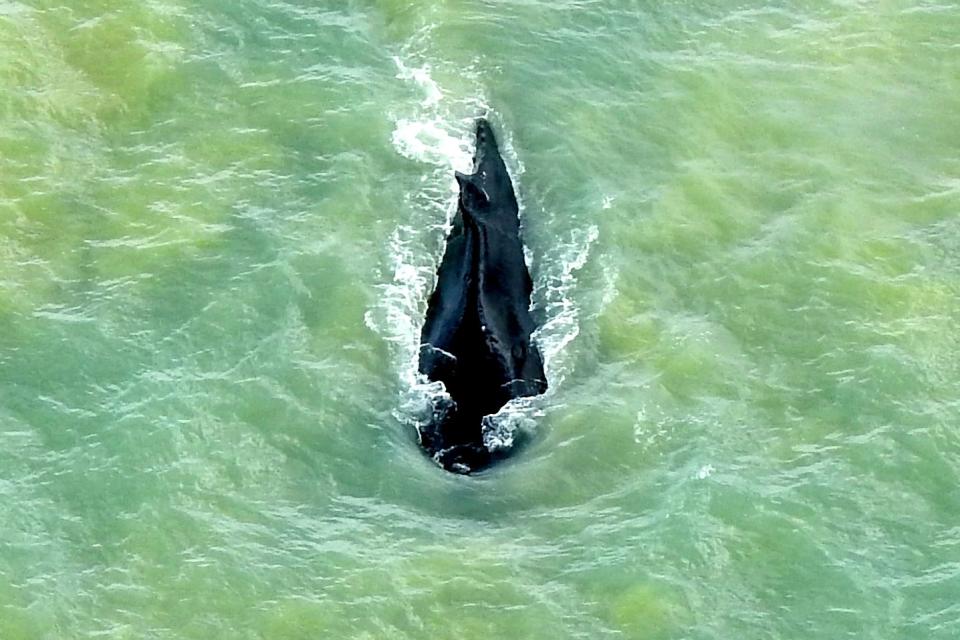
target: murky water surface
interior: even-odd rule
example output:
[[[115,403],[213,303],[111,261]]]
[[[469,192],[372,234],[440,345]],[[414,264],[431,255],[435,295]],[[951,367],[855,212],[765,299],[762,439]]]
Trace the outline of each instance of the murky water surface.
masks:
[[[643,3],[629,0],[581,1],[0,0],[0,639],[615,638],[957,638],[960,627],[960,7],[950,2]],[[505,435],[521,442],[513,459],[475,478],[445,474],[419,452],[411,422],[424,398],[415,378],[416,345],[456,188],[452,170],[469,167],[472,118],[487,112],[501,134],[520,198],[551,392],[504,415]]]

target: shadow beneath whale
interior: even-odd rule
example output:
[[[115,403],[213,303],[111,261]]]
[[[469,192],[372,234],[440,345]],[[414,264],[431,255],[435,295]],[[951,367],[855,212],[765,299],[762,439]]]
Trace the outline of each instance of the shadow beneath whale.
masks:
[[[529,311],[532,282],[525,263],[515,193],[490,124],[483,118],[477,120],[474,174],[455,173],[460,189],[458,207],[437,275],[437,285],[430,298],[420,346],[419,371],[430,380],[443,382],[450,400],[436,402],[431,422],[420,428],[420,441],[426,452],[446,470],[467,474],[488,466],[496,457],[484,443],[484,417],[497,413],[510,399],[544,393],[547,387],[541,354],[529,337],[536,327]]]

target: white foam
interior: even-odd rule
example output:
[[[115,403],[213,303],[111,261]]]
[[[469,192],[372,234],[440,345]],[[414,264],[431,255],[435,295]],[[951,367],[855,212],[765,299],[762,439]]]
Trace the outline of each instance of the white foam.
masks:
[[[428,295],[433,289],[440,254],[456,208],[458,190],[453,171],[472,171],[471,119],[458,120],[452,112],[457,106],[433,78],[429,64],[416,65],[395,56],[399,78],[410,83],[422,95],[408,112],[396,117],[391,142],[398,154],[427,166],[418,189],[407,196],[411,218],[409,222],[398,226],[389,238],[390,258],[388,282],[381,286],[378,304],[365,314],[365,323],[391,344],[403,387],[396,418],[415,427],[418,435],[443,405],[450,402],[442,383],[429,381],[418,374],[419,338]]]
[[[395,56],[394,61],[398,69],[397,78],[410,82],[423,92],[423,98],[413,114],[397,118],[392,138],[395,149],[404,157],[434,165],[437,170],[447,170],[446,182],[456,191],[456,185],[450,169],[466,172],[472,171],[472,157],[469,121],[465,122],[453,118],[450,109],[453,105],[444,100],[444,92],[432,77],[430,64],[416,66]]]
[[[401,58],[394,56],[393,59],[398,68],[397,78],[405,80],[411,80],[425,91],[425,97],[422,103],[423,107],[431,107],[439,104],[443,97],[443,92],[431,76],[429,65],[425,65],[422,67],[415,67],[406,65]]]
[[[450,168],[467,173],[471,172],[472,156],[469,150],[469,141],[455,135],[445,128],[438,120],[418,120],[402,119],[397,121],[392,138],[393,146],[402,156],[418,161]],[[456,192],[456,183],[450,171],[450,180],[446,181]]]
[[[538,279],[544,281],[544,307],[546,320],[534,336],[541,348],[549,381],[552,387],[558,386],[565,376],[569,367],[564,358],[567,346],[579,335],[579,322],[580,310],[572,298],[577,281],[576,274],[586,263],[592,247],[600,235],[598,226],[592,225],[584,229],[573,230],[569,241],[554,246],[555,256],[551,264],[544,264]]]
[[[392,233],[390,239],[392,276],[390,282],[381,286],[378,305],[365,313],[365,324],[393,345],[399,359],[404,365],[401,370],[405,381],[412,385],[416,383],[416,367],[409,364],[417,359],[419,329],[417,320],[424,302],[423,292],[434,276],[429,265],[417,264],[409,240],[415,233],[410,227],[400,226]]]

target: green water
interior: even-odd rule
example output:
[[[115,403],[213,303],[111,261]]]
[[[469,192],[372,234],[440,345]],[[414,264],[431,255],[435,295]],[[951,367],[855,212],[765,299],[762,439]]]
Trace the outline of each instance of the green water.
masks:
[[[960,638],[960,6],[953,2],[855,1],[652,3],[608,1],[0,0],[0,639],[627,638],[631,639]],[[484,112],[495,122],[517,183],[551,391],[504,414],[504,437],[524,441],[511,460],[475,478],[446,474],[420,453],[413,426],[426,394],[415,378],[416,344],[455,191],[452,171],[469,164],[471,119]]]

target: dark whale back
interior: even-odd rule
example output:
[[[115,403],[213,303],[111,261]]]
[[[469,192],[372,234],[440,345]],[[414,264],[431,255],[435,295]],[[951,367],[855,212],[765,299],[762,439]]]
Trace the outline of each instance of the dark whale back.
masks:
[[[451,399],[450,405],[436,408],[433,422],[421,430],[421,443],[428,453],[448,470],[466,473],[488,466],[493,458],[483,442],[482,418],[498,411],[511,399],[545,392],[547,385],[540,353],[530,337],[536,326],[529,312],[532,282],[524,260],[515,192],[488,121],[477,120],[477,141],[473,175],[455,174],[460,186],[459,204],[438,273],[437,285],[430,298],[421,340],[419,371],[431,380],[442,381]]]

